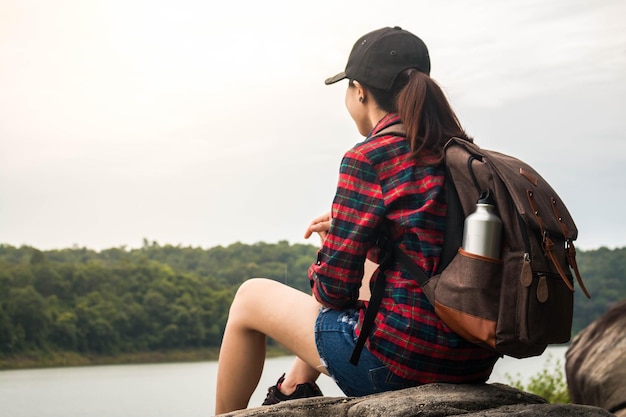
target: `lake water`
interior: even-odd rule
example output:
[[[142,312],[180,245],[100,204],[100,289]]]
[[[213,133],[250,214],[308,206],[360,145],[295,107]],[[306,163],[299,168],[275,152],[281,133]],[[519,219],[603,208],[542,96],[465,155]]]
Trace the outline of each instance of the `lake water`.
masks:
[[[174,416],[197,417],[213,416],[214,408],[215,380],[217,369],[217,362],[140,365],[99,366],[7,371],[0,371],[0,416],[5,417],[168,417]],[[543,356],[519,360],[507,357],[499,360],[489,382],[510,383],[505,374],[516,376],[524,382],[541,371],[548,360],[553,366],[558,358],[564,366],[566,347],[559,346],[548,348]],[[251,407],[260,405],[265,397],[268,386],[274,385],[278,377],[290,367],[293,357],[280,357],[267,360],[261,381],[250,402]],[[322,375],[317,382],[326,396],[344,396],[331,379]]]

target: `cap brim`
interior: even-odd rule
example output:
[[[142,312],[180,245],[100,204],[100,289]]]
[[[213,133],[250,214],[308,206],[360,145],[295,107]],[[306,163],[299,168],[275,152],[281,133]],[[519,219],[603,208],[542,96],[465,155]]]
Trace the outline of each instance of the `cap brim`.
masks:
[[[326,79],[325,82],[326,85],[329,85],[337,82],[346,78],[347,78],[347,76],[345,72],[341,72],[334,76]]]

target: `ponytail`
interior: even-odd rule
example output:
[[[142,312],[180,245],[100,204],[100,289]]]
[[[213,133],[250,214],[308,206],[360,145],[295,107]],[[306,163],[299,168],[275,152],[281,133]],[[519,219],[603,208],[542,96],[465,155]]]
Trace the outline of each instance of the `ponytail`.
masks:
[[[364,86],[373,97],[379,107],[386,112],[397,112],[405,127],[407,139],[411,147],[411,156],[425,165],[436,165],[443,161],[445,144],[451,137],[457,137],[471,142],[473,139],[466,134],[439,85],[428,75],[415,69],[408,69],[398,75],[390,91]]]
[[[435,81],[426,74],[410,68],[402,74],[406,82],[397,94],[395,102],[396,110],[406,129],[406,136],[409,141],[413,156],[423,163],[429,165],[436,165],[444,159],[444,145],[452,137],[458,137],[469,141],[473,141],[465,132],[441,89]]]

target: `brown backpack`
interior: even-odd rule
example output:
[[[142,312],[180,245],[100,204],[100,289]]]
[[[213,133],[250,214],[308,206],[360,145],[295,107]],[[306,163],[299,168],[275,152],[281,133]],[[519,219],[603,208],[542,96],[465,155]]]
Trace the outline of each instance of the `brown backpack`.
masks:
[[[430,278],[399,247],[389,247],[386,239],[381,240],[381,250],[393,254],[380,267],[385,268],[395,257],[418,282],[444,323],[463,338],[505,355],[520,358],[540,355],[549,344],[565,343],[570,340],[573,314],[573,271],[583,292],[590,298],[578,271],[574,243],[578,232],[570,213],[552,187],[529,165],[513,157],[481,148],[469,141],[453,138],[445,146],[447,217],[446,233],[439,268]],[[467,253],[461,248],[464,218],[474,212],[479,195],[486,190],[492,190],[498,216],[502,221],[501,259],[493,259]],[[384,289],[384,274],[379,274],[362,328],[363,340],[359,340],[350,360],[357,363],[360,350],[371,328],[371,323]]]

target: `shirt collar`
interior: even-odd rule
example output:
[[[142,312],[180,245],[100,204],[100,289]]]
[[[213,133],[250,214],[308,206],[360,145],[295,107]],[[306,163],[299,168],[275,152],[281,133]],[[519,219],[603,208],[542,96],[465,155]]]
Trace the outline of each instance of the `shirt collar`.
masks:
[[[377,123],[372,130],[368,135],[367,138],[369,138],[376,135],[377,133],[390,126],[401,123],[399,116],[395,113],[388,113],[381,119]]]

